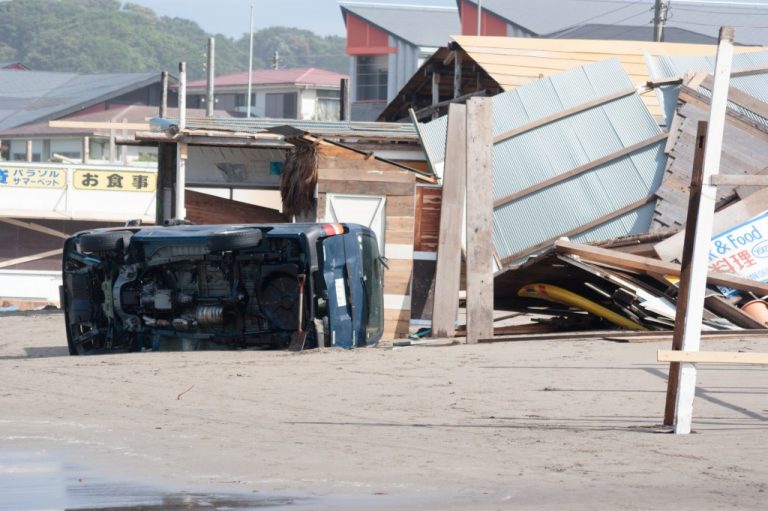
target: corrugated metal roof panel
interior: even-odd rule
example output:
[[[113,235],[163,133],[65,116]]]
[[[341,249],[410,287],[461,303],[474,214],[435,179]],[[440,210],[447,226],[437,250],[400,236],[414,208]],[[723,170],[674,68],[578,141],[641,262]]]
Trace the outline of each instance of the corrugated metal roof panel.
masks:
[[[649,70],[652,77],[656,79],[685,75],[687,73],[702,71],[713,73],[715,65],[715,57],[693,56],[661,56],[657,57],[649,57]],[[764,102],[768,102],[768,73],[761,73],[742,76],[731,77],[731,85]],[[768,51],[733,55],[732,73],[757,68],[768,68]],[[668,126],[674,114],[678,95],[678,87],[661,87],[657,93],[664,106],[665,115]],[[767,120],[737,105],[730,103],[730,107],[760,123],[768,125]],[[699,87],[699,91],[711,96],[711,92]]]
[[[646,27],[650,30],[653,25],[653,0],[539,0],[533,2],[527,0],[484,0],[482,7],[541,36],[572,27],[584,27],[585,21],[607,27]],[[680,29],[716,37],[720,26],[737,26],[736,41],[743,44],[768,44],[768,35],[764,29],[768,24],[768,7],[765,3],[715,0],[686,0],[682,1],[667,2],[667,17],[665,28]],[[469,0],[476,4],[478,0]]]
[[[632,153],[498,207],[494,211],[494,243],[498,257],[503,260],[570,231],[589,224],[651,196],[660,185],[666,161],[663,151],[664,141],[660,140]],[[656,136],[662,132],[638,95],[630,95],[549,123],[496,144],[493,153],[493,198],[497,200]],[[574,69],[509,91],[493,97],[493,132],[494,136],[568,109],[632,87],[632,83],[616,59]],[[580,240],[593,241],[649,231],[653,210],[653,204],[642,206],[578,235]],[[430,158],[444,160],[446,119],[442,118],[420,126]]]

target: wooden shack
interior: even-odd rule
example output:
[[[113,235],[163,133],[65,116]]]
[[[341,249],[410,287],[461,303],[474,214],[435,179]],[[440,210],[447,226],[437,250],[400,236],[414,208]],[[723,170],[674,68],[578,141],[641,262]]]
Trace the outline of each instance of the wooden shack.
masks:
[[[424,177],[413,169],[340,144],[305,135],[292,142],[299,147],[304,146],[303,155],[311,146],[312,156],[305,159],[304,165],[314,162],[315,170],[307,169],[299,170],[288,161],[285,167],[293,168],[308,185],[313,176],[315,187],[307,187],[303,192],[313,194],[312,210],[300,212],[297,216],[319,222],[352,222],[368,226],[378,235],[380,252],[388,259],[389,270],[385,271],[384,287],[385,325],[384,340],[407,336],[410,327],[411,313],[411,288],[413,276],[416,203],[416,183]],[[296,200],[295,196],[283,195],[285,209],[291,210],[291,202]],[[291,179],[290,174],[286,174],[286,179]]]

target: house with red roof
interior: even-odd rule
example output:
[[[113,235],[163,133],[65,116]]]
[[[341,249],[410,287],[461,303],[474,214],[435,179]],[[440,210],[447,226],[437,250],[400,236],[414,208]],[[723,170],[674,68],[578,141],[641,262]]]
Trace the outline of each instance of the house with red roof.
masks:
[[[288,68],[284,69],[265,69],[253,70],[251,76],[251,116],[258,117],[330,121],[339,120],[340,106],[340,83],[347,75],[317,68]],[[247,110],[248,72],[241,72],[216,77],[214,83],[215,109],[245,114]],[[191,108],[205,108],[206,90],[206,80],[198,80],[187,83],[187,105]]]

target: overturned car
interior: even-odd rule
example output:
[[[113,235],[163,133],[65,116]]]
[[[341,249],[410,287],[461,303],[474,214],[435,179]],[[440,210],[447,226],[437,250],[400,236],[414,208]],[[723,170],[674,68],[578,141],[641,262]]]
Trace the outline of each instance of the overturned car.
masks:
[[[383,332],[383,269],[386,261],[379,254],[375,234],[368,228],[354,224],[278,224],[270,225],[181,225],[165,227],[129,227],[84,231],[69,237],[64,244],[62,300],[69,350],[71,355],[148,350],[197,349],[221,347],[270,347],[298,349],[333,346],[348,348],[376,344]]]

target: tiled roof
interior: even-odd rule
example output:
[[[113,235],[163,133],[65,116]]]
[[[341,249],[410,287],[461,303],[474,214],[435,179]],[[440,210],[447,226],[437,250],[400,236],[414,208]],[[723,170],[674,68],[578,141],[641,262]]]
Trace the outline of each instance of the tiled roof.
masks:
[[[252,71],[252,85],[297,84],[318,85],[330,87],[339,87],[340,80],[349,76],[328,70],[310,67],[310,68],[262,69]],[[247,85],[248,81],[248,71],[216,77],[214,83],[215,87]],[[194,89],[205,88],[207,83],[205,79],[188,82],[187,89]]]

